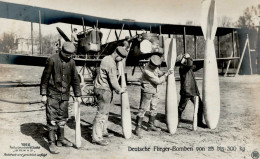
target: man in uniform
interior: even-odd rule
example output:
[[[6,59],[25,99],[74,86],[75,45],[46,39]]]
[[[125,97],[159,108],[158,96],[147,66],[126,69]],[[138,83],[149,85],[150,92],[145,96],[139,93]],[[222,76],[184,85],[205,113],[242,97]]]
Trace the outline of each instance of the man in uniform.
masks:
[[[46,114],[47,124],[49,132],[49,144],[50,142],[49,148],[51,153],[55,154],[59,153],[55,144],[56,140],[55,135],[57,133],[58,140],[57,141],[57,146],[65,146],[70,147],[74,145],[72,143],[65,139],[64,134],[64,127],[66,123],[68,116],[68,108],[69,102],[68,104],[70,93],[70,87],[72,86],[76,100],[79,101],[81,95],[80,84],[80,80],[75,65],[75,60],[71,59],[72,55],[75,51],[75,45],[71,42],[64,42],[62,49],[59,53],[53,55],[48,58],[41,78],[41,82],[40,93],[42,96],[42,101],[46,106]]]
[[[102,138],[105,137],[111,137],[114,135],[107,132],[107,125],[109,113],[110,108],[111,110],[111,105],[113,97],[113,91],[114,91],[119,94],[125,92],[127,88],[121,88],[118,82],[117,75],[117,63],[122,60],[127,56],[127,52],[122,46],[118,46],[112,54],[103,58],[101,62],[99,72],[94,82],[94,92],[97,100],[98,106],[97,112],[93,123],[92,142],[104,146],[108,145],[107,141]]]
[[[135,131],[137,136],[142,137],[141,130],[143,119],[145,115],[146,111],[150,111],[150,115],[148,125],[149,125],[147,129],[149,131],[160,131],[160,129],[155,127],[154,124],[155,118],[157,114],[157,105],[159,101],[158,92],[157,86],[161,84],[166,81],[168,75],[172,74],[173,72],[174,71],[170,70],[166,73],[161,72],[158,67],[161,65],[161,58],[157,55],[153,55],[150,59],[149,63],[148,64],[145,68],[142,75],[141,80],[141,96],[139,113],[137,115],[136,121],[137,125]]]
[[[193,60],[188,53],[184,53],[186,54],[180,55],[178,56],[176,61],[179,62],[180,62],[180,66],[179,71],[181,83],[180,94],[181,96],[178,108],[178,115],[179,119],[178,126],[179,128],[183,126],[180,124],[181,116],[189,100],[191,100],[195,105],[196,100],[199,100],[198,116],[197,120],[198,124],[198,126],[204,127],[206,126],[202,123],[203,109],[203,105],[197,85],[194,73],[193,74],[193,70],[197,67],[194,65],[193,64]]]

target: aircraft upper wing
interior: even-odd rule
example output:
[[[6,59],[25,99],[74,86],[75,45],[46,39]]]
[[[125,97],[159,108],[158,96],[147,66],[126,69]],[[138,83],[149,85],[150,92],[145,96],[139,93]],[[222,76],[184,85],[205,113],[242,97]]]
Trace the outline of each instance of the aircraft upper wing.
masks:
[[[60,22],[78,25],[82,25],[82,17],[84,20],[84,24],[87,26],[92,26],[96,25],[98,20],[98,27],[103,28],[117,29],[121,29],[124,24],[124,29],[137,30],[151,30],[155,33],[159,33],[161,28],[161,34],[183,34],[185,29],[186,35],[190,35],[203,36],[201,26],[181,25],[177,25],[157,23],[139,22],[124,20],[119,20],[99,17],[81,14],[62,11],[44,8],[26,5],[12,3],[6,2],[0,2],[0,18],[4,18],[11,19],[26,21],[35,23],[39,23],[39,11],[41,15],[41,24],[51,24]],[[225,35],[232,32],[233,30],[239,28],[232,28],[218,27],[217,31],[216,36],[220,36]]]

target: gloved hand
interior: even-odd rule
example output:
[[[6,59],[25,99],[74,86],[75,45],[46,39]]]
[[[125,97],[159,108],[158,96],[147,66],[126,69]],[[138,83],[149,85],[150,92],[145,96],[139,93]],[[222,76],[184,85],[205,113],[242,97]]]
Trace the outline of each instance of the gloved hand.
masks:
[[[185,56],[185,54],[181,61],[181,64],[186,65],[187,64],[187,60]]]
[[[45,95],[43,95],[41,101],[44,105],[45,104],[47,103],[47,96]]]
[[[170,69],[165,73],[165,75],[166,77],[175,72],[173,71],[175,70]]]
[[[81,97],[76,97],[75,100],[76,98],[76,102],[80,103],[81,101]]]
[[[172,69],[168,70],[168,72],[169,76],[171,74],[175,72],[173,71],[175,70]]]

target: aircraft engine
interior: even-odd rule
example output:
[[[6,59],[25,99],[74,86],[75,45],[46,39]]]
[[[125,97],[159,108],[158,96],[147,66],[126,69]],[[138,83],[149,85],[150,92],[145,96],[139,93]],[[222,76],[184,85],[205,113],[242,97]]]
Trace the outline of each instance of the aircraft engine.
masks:
[[[82,34],[78,34],[78,40],[79,38],[78,45],[78,54],[82,55],[86,55],[89,57],[86,57],[92,59],[96,55],[98,51],[100,51],[101,46],[102,32],[96,29],[94,29],[85,33],[83,32]]]

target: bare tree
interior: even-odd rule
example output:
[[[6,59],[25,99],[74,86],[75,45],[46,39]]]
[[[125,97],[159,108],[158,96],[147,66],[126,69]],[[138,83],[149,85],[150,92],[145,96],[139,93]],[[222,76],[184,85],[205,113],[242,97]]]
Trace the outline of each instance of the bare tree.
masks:
[[[230,17],[226,16],[221,16],[223,17],[219,18],[218,23],[220,27],[231,27],[232,23],[232,19]]]
[[[258,25],[260,25],[259,18],[258,16],[260,15],[260,4],[257,6],[253,6],[249,8],[249,7],[246,8],[242,16],[240,16],[236,24],[236,26],[241,27],[253,28]]]
[[[15,48],[15,38],[14,33],[3,33],[0,39],[0,51],[7,53],[8,53],[13,49]]]
[[[47,56],[55,53],[57,48],[56,45],[57,42],[60,37],[61,39],[60,35],[56,34],[55,35],[49,34],[48,35],[42,36],[42,51],[43,55],[47,55]],[[36,37],[36,42],[38,45],[38,50],[40,50],[39,39],[39,37]]]

